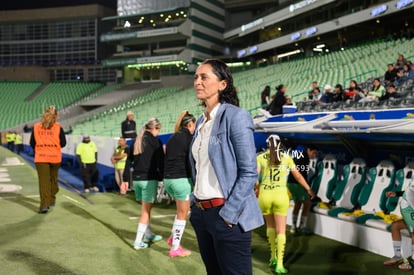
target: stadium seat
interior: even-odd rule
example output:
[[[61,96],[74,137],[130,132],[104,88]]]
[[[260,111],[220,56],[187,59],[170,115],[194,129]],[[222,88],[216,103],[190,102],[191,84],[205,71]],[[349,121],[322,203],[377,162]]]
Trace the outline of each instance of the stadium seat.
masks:
[[[358,196],[365,181],[366,177],[366,164],[364,160],[360,158],[355,158],[348,164],[344,166],[343,170],[343,174],[337,184],[334,190],[332,197],[332,201],[333,207],[323,207],[322,205],[318,205],[313,208],[314,212],[335,217],[340,213],[345,212],[351,212],[355,205],[357,205]]]
[[[316,167],[317,174],[312,181],[311,187],[314,192],[317,196],[322,202],[329,202],[332,198],[333,191],[335,187],[337,174],[337,163],[336,159],[334,155],[329,154],[324,157],[324,159],[318,163]]]
[[[361,208],[360,210],[356,210],[351,213],[340,213],[337,218],[350,221],[354,221],[360,224],[365,224],[366,220],[374,218],[382,219],[378,216],[375,215],[381,211],[387,213],[385,192],[393,190],[394,178],[395,175],[394,166],[391,161],[383,160],[377,166],[370,169],[369,172],[369,179],[363,186],[358,198],[358,204]]]
[[[386,199],[386,208],[389,212],[394,211],[389,215],[384,215],[383,219],[371,219],[367,220],[365,224],[368,226],[374,227],[379,229],[386,230],[390,231],[390,227],[392,222],[402,218],[401,215],[399,204],[401,197],[392,197]],[[396,192],[399,191],[404,191],[407,187],[409,183],[413,180],[414,167],[414,163],[408,163],[404,168],[399,170],[396,172],[394,189],[392,191]]]

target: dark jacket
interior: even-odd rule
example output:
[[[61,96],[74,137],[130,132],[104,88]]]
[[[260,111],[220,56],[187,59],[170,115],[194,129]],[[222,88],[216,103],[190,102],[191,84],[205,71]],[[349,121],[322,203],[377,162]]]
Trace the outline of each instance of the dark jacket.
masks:
[[[296,165],[297,170],[299,171],[306,181],[308,181],[308,172],[310,161],[310,160],[306,151],[308,150],[306,148],[300,158],[294,158],[294,161]],[[292,173],[289,173],[288,180],[289,183],[297,183],[299,184],[297,180],[294,177]]]
[[[136,124],[134,120],[130,120],[126,119],[126,120],[122,122],[121,126],[122,136],[124,138],[136,138],[137,134],[136,133]]]
[[[283,105],[285,104],[286,100],[285,96],[283,92],[278,91],[270,104],[269,109],[270,114],[275,115],[282,114],[283,112]]]
[[[143,137],[143,152],[138,155],[134,155],[134,145],[132,145],[129,151],[126,167],[131,167],[134,169],[133,174],[133,180],[162,180],[163,176],[163,172],[164,154],[162,145],[161,141],[150,133],[145,130]],[[125,169],[124,173],[129,171]]]
[[[190,145],[192,140],[192,136],[190,132],[186,127],[182,129],[170,137],[166,145],[166,150],[164,172],[164,178],[170,179],[185,178],[191,178],[191,169],[189,159],[189,155]]]

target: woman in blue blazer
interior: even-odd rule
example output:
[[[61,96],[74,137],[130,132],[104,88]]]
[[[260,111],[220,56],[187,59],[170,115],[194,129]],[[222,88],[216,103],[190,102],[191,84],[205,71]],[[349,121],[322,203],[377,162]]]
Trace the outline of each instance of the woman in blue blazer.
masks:
[[[254,186],[257,179],[257,172],[256,153],[253,135],[253,123],[249,113],[237,107],[239,102],[231,73],[226,64],[218,60],[210,59],[203,62],[196,70],[194,81],[194,85],[196,96],[205,108],[204,112],[197,121],[196,128],[190,150],[190,160],[194,185],[190,220],[196,233],[200,252],[208,274],[252,274],[251,253],[251,231],[264,223],[263,218],[254,191]]]

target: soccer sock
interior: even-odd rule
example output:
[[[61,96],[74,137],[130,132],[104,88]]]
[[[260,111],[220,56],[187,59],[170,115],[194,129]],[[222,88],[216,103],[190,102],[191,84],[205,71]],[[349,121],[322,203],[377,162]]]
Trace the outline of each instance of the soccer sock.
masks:
[[[182,236],[183,235],[186,223],[186,220],[181,220],[175,219],[173,224],[172,235],[173,240],[172,243],[172,249],[175,250],[179,248],[180,247],[180,243]]]
[[[297,225],[298,215],[294,215],[293,213],[292,218],[292,226],[295,230],[297,227]]]
[[[150,227],[150,223],[149,222],[146,228],[145,233],[144,235],[148,237],[150,237],[154,234],[153,233]]]
[[[267,228],[266,231],[266,233],[268,240],[270,248],[270,259],[276,258],[276,235],[275,228]]]
[[[393,243],[394,255],[398,257],[401,257],[401,241],[393,241]]]
[[[277,267],[283,267],[283,261],[285,249],[286,239],[286,235],[284,234],[277,234]]]
[[[143,239],[145,233],[147,229],[148,225],[146,224],[139,223],[138,225],[136,237],[135,242],[137,243],[141,243]]]
[[[307,216],[301,216],[300,226],[301,228],[305,228],[307,226],[307,222],[308,218]]]

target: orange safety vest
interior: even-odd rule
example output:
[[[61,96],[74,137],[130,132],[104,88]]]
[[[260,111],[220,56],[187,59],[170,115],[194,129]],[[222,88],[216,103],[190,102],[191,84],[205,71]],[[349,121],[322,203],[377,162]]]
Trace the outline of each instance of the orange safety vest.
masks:
[[[35,123],[33,131],[34,137],[36,143],[35,148],[35,152],[34,163],[60,163],[62,158],[61,148],[60,143],[60,131],[61,127],[57,122],[49,129],[43,129],[39,123]]]

